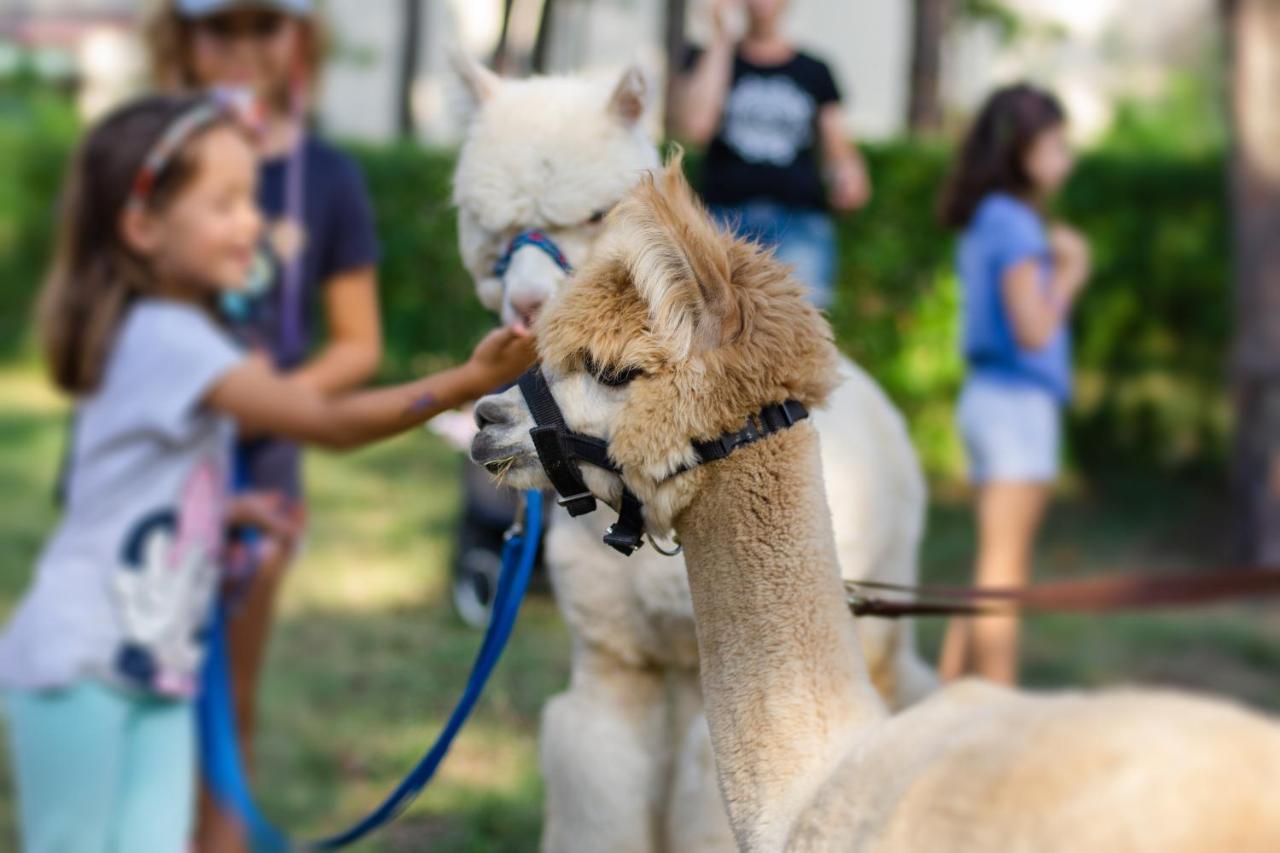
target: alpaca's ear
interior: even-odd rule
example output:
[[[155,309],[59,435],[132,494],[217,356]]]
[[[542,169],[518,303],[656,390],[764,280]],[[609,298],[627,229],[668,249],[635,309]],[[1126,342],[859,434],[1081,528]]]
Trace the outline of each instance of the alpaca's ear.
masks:
[[[642,70],[636,66],[630,66],[623,74],[613,91],[608,104],[609,113],[628,125],[634,125],[642,119],[647,109],[649,88]]]
[[[468,98],[468,112],[473,111],[494,95],[501,83],[502,78],[455,46],[448,51],[449,60],[458,79],[462,84]]]
[[[674,352],[681,356],[718,348],[742,335],[744,318],[738,296],[733,289],[729,249],[732,241],[714,225],[684,178],[681,155],[677,153],[657,179],[650,178],[613,216],[633,286],[649,306],[654,331],[666,339]]]

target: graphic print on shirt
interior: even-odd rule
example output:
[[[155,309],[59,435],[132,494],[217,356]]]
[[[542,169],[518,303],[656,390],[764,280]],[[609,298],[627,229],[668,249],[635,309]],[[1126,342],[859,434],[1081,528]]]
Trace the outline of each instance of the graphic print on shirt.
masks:
[[[288,270],[300,261],[310,239],[303,224],[286,216],[267,222],[258,252],[262,262],[256,273],[261,279],[259,287],[242,295],[241,311],[228,314],[228,318],[234,321],[241,342],[249,347],[269,351],[273,350],[272,336],[281,328],[280,312],[284,309],[282,289]]]
[[[127,682],[145,690],[169,696],[188,697],[195,692],[196,678],[203,654],[203,634],[218,584],[223,490],[219,466],[210,459],[197,464],[182,490],[177,510],[165,509],[149,514],[134,525],[125,540],[120,567],[112,579],[124,637],[115,659],[116,670]]]
[[[306,248],[308,237],[303,225],[287,217],[282,217],[266,224],[263,234],[254,253],[254,259],[244,286],[237,290],[224,292],[220,298],[220,306],[224,317],[233,323],[239,331],[243,343],[251,347],[269,349],[269,342],[257,339],[250,328],[255,317],[260,320],[267,314],[274,316],[276,309],[271,300],[274,285],[281,279],[290,265],[296,263]]]
[[[745,162],[767,163],[779,167],[790,165],[812,141],[816,106],[813,97],[787,76],[744,75],[734,87],[724,109],[722,138]]]

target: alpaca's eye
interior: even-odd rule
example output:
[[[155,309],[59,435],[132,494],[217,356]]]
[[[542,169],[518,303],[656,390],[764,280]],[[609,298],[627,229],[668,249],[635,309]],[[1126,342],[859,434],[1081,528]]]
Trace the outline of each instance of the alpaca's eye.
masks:
[[[637,367],[621,367],[614,365],[608,365],[600,366],[588,353],[584,358],[584,370],[593,376],[597,382],[608,387],[621,387],[625,386],[643,374],[643,370]]]
[[[609,387],[625,387],[644,372],[638,368],[623,368],[607,367],[596,377],[600,383]]]
[[[602,223],[608,211],[603,209],[595,211],[588,219],[586,223],[593,225]]]

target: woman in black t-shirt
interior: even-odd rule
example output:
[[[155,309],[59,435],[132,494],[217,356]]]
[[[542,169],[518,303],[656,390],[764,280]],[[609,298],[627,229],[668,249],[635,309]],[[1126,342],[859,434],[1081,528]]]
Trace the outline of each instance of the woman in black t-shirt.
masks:
[[[834,231],[828,210],[847,212],[863,207],[870,195],[870,185],[863,161],[844,130],[838,88],[826,63],[795,48],[781,32],[780,21],[787,0],[713,0],[714,36],[707,49],[692,50],[676,103],[676,117],[681,134],[700,146],[709,143],[702,185],[703,197],[720,221],[749,237],[775,247],[778,258],[794,265],[798,278],[810,285],[816,305],[829,305],[835,269]],[[740,40],[729,35],[727,19],[735,8],[746,6],[748,29]]]

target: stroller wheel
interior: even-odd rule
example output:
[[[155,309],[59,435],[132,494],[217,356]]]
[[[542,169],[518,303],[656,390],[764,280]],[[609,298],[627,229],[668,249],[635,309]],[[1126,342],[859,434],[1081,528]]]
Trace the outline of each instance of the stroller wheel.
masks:
[[[472,628],[484,628],[488,624],[501,570],[501,557],[491,549],[475,544],[461,552],[456,560],[453,581],[453,602],[455,611],[463,622]]]

